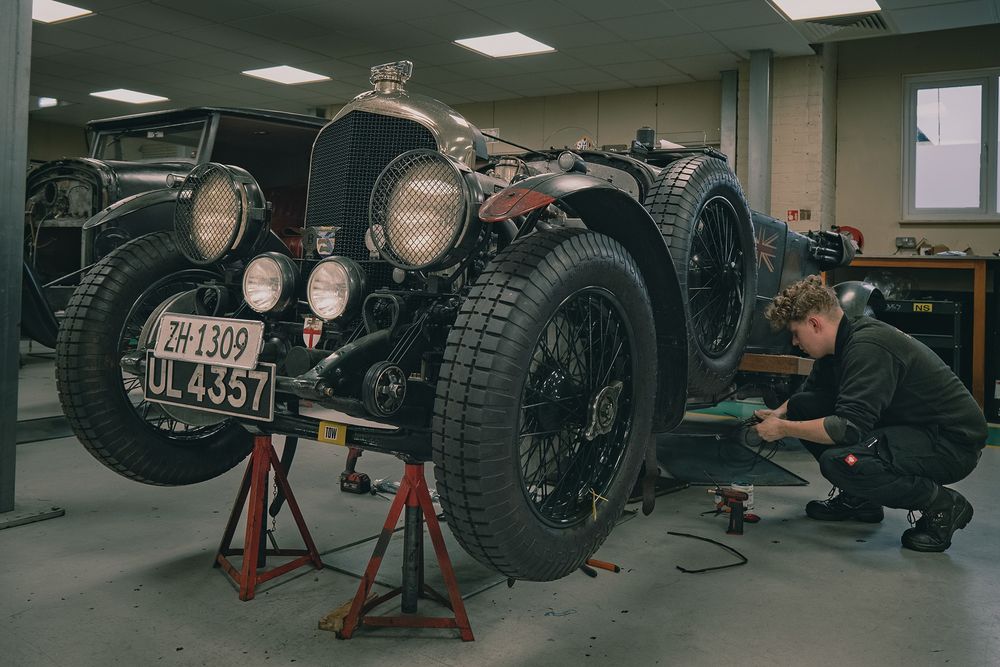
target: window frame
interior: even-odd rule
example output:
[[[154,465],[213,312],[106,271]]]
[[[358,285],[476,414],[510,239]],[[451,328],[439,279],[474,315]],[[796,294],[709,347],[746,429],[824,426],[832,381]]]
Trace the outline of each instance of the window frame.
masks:
[[[902,193],[901,209],[903,222],[1000,222],[1000,213],[998,209],[998,151],[1000,147],[998,143],[998,97],[1000,93],[1000,68],[983,69],[904,76],[903,98],[902,151]],[[920,89],[966,86],[981,85],[983,92],[981,114],[980,189],[980,206],[976,208],[915,208],[916,143],[913,139],[916,125],[917,107],[917,94]]]

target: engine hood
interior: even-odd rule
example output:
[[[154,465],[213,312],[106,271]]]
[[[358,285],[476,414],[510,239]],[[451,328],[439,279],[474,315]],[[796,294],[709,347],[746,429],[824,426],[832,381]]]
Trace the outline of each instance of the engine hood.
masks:
[[[103,207],[129,196],[167,187],[167,175],[186,176],[194,166],[191,162],[142,163],[100,160],[89,158],[73,158],[49,162],[35,169],[28,176],[26,194],[31,197],[48,182],[63,179],[73,179],[87,183],[99,193],[98,206]]]

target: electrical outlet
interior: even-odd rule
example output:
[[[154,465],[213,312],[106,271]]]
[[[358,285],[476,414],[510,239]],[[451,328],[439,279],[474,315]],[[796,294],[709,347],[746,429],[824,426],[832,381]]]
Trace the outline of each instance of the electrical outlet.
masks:
[[[917,244],[915,237],[895,237],[895,245],[897,249],[915,249]]]

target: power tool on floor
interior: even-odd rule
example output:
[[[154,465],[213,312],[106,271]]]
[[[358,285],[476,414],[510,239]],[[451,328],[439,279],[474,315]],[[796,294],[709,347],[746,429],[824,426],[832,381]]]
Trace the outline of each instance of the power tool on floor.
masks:
[[[342,492],[361,494],[368,494],[371,490],[371,481],[369,476],[365,473],[356,471],[357,460],[362,456],[362,449],[351,447],[348,452],[348,456],[345,469],[340,476],[340,488]]]

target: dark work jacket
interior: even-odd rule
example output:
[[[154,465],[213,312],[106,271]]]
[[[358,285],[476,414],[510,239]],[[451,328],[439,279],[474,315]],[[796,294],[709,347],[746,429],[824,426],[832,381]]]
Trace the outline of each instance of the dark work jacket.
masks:
[[[975,449],[984,448],[987,437],[987,425],[983,412],[954,372],[930,349],[910,336],[883,322],[864,316],[851,320],[844,316],[838,328],[834,354],[817,360],[801,391],[824,391],[836,396],[834,413],[824,419],[825,430],[836,444],[853,445],[875,428],[897,425],[908,425],[935,428],[944,440]]]

